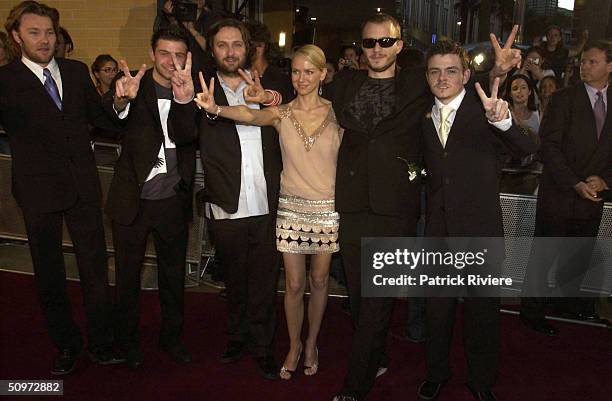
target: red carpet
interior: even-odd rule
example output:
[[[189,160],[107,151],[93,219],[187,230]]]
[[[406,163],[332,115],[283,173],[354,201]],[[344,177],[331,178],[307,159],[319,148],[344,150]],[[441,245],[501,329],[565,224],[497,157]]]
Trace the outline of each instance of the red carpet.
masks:
[[[260,378],[253,360],[247,357],[235,364],[223,365],[217,360],[225,345],[225,304],[214,294],[186,293],[186,342],[194,357],[194,362],[186,366],[177,365],[156,347],[159,324],[159,308],[156,292],[144,292],[142,298],[141,329],[146,362],[142,371],[134,372],[122,366],[98,367],[81,358],[76,372],[64,379],[64,399],[77,401],[100,400],[124,400],[273,401],[330,401],[334,393],[340,388],[351,337],[350,318],[340,310],[340,301],[331,299],[323,325],[319,344],[321,369],[315,377],[306,377],[301,373],[289,382],[279,381],[271,382]],[[495,390],[500,401],[606,401],[612,399],[612,330],[557,323],[562,335],[557,338],[549,338],[529,331],[519,324],[517,317],[504,315],[502,319],[502,359],[500,375]],[[38,306],[32,276],[1,272],[0,277],[0,346],[1,352],[0,379],[50,379],[49,365],[56,352],[49,341]],[[407,304],[400,302],[395,312],[387,349],[392,359],[388,373],[379,379],[367,401],[403,401],[416,400],[416,390],[425,375],[424,352],[423,347],[400,339]],[[463,384],[466,370],[462,349],[461,329],[458,322],[452,360],[454,375],[438,401],[471,401],[472,397]],[[277,359],[280,363],[288,346],[283,318],[278,325]],[[68,286],[79,322],[83,326],[79,284],[70,282]],[[279,297],[279,314],[282,318],[282,303]],[[21,396],[12,399],[25,400],[29,398]]]

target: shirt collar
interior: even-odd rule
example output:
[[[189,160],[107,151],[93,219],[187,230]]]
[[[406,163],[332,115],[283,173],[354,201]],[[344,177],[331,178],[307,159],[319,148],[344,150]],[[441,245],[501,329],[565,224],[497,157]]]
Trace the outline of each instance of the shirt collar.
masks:
[[[451,102],[446,105],[449,106],[455,111],[459,108],[466,94],[466,90],[464,88],[459,95],[454,98]],[[435,98],[435,102],[433,110],[437,114],[441,107],[446,106],[437,98]]]
[[[601,92],[605,98],[606,96],[609,84],[607,84],[604,88],[600,89],[595,88],[591,86],[586,83],[584,83],[587,92],[591,97],[596,98],[597,94],[597,92]]]
[[[220,84],[224,90],[224,91],[227,90],[231,91],[235,93],[241,93],[244,88],[248,84],[243,79],[236,89],[236,91],[234,91],[230,88],[220,75],[218,70],[216,74]],[[250,70],[246,69],[243,71],[249,75],[251,74]]]
[[[43,83],[44,80],[43,67],[29,59],[24,56],[22,56],[21,60]],[[54,57],[45,68],[48,68],[53,76],[57,77],[59,74],[59,67]]]

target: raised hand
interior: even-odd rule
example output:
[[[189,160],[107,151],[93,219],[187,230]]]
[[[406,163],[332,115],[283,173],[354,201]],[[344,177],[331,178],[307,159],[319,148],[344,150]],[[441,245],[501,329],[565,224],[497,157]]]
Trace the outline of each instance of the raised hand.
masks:
[[[261,85],[258,72],[255,70],[252,71],[252,77],[243,70],[238,68],[238,72],[248,85],[244,90],[244,96],[245,102],[250,103],[254,103],[261,104],[266,103],[266,93],[262,85]]]
[[[198,107],[205,110],[206,112],[213,113],[217,114],[217,106],[214,99],[214,78],[215,77],[211,78],[209,86],[207,87],[204,77],[201,71],[199,73],[199,78],[202,90],[202,92],[198,93],[194,99],[194,100]]]
[[[180,103],[186,103],[191,101],[194,97],[195,92],[194,88],[193,79],[191,74],[192,62],[192,56],[190,52],[188,52],[184,67],[181,66],[175,54],[173,52],[172,57],[175,69],[174,73],[171,79],[173,94],[176,101]]]
[[[479,83],[475,83],[476,90],[480,98],[484,108],[486,117],[490,122],[498,122],[508,118],[509,114],[508,109],[508,103],[502,99],[497,98],[499,83],[499,78],[495,78],[491,90],[491,96],[488,98]]]
[[[514,25],[512,30],[506,41],[506,43],[501,47],[494,33],[490,33],[490,39],[495,59],[495,64],[491,72],[495,76],[501,76],[506,74],[515,67],[519,67],[521,62],[521,53],[519,49],[513,49],[512,46],[519,28],[519,25]]]
[[[143,64],[136,75],[132,76],[127,64],[125,60],[119,60],[119,66],[125,75],[118,79],[115,84],[115,97],[121,100],[130,101],[136,98],[139,88],[140,82],[146,70],[146,64]]]

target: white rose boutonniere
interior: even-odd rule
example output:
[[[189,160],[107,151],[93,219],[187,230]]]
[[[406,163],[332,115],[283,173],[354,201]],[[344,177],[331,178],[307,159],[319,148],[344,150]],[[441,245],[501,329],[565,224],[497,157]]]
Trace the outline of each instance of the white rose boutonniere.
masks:
[[[422,177],[426,176],[426,170],[417,165],[415,162],[410,162],[407,160],[401,157],[395,157],[398,159],[402,161],[406,164],[408,175],[409,181],[413,181],[420,176]]]

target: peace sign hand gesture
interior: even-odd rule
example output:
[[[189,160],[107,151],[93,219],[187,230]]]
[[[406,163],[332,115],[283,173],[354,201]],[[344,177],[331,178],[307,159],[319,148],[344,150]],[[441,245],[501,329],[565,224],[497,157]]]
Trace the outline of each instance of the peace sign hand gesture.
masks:
[[[475,84],[476,89],[485,110],[485,115],[489,122],[494,123],[509,118],[508,103],[502,99],[497,98],[499,83],[499,78],[495,78],[491,91],[491,96],[487,97],[479,83]]]
[[[512,46],[519,29],[519,25],[514,25],[511,32],[502,48],[499,43],[494,33],[490,33],[490,39],[495,58],[495,65],[491,71],[492,77],[502,76],[506,74],[515,67],[519,67],[521,62],[521,53],[519,49],[513,49]]]
[[[136,76],[132,76],[128,66],[125,60],[119,60],[119,66],[125,76],[118,79],[115,84],[115,97],[128,102],[136,98],[139,88],[140,82],[146,70],[146,64],[142,64]]]
[[[172,57],[175,70],[171,79],[171,83],[174,97],[177,102],[182,104],[190,102],[194,97],[195,90],[194,88],[193,79],[191,75],[192,61],[192,55],[188,51],[184,69],[180,64],[175,54],[173,52]]]
[[[194,99],[195,102],[198,107],[205,110],[206,112],[211,113],[218,114],[218,107],[215,102],[214,97],[214,77],[210,79],[210,83],[208,87],[207,86],[203,75],[201,71],[199,73],[199,78],[202,90],[202,92],[198,93]]]
[[[258,72],[254,69],[251,73],[252,76],[250,76],[243,69],[238,69],[238,72],[248,85],[243,91],[245,102],[249,103],[253,103],[260,104],[266,103],[266,93],[260,81]]]

